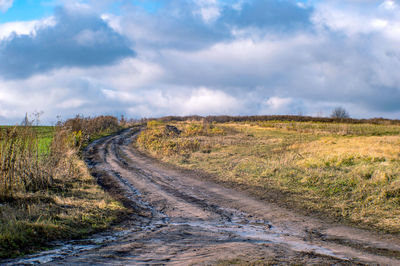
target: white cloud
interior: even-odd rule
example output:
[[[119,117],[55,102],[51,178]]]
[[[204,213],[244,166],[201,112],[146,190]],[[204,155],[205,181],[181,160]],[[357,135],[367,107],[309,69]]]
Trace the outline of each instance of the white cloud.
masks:
[[[283,109],[287,109],[292,102],[293,100],[290,98],[271,97],[266,101],[267,108],[273,110],[277,111],[281,111]]]
[[[393,1],[385,1],[379,5],[368,5],[368,2],[364,8],[361,4],[355,4],[351,2],[345,3],[341,1],[336,2],[332,1],[327,1],[316,4],[312,19],[314,24],[321,29],[325,27],[329,28],[330,30],[343,32],[348,35],[361,34],[380,33],[387,34],[397,28],[400,22],[400,18],[398,15],[398,5]]]
[[[92,5],[84,0],[58,0],[63,3],[62,4],[64,7],[73,12],[75,11],[79,12],[83,12],[92,13],[95,5]],[[100,3],[103,1],[99,1]]]
[[[23,80],[0,80],[0,113],[6,114],[4,118],[0,118],[0,124],[4,124],[10,121],[19,122],[26,112],[32,113],[36,110],[44,110],[44,116],[42,120],[48,123],[55,120],[57,115],[61,114],[65,117],[70,117],[80,113],[86,108],[91,109],[86,111],[87,115],[96,113],[95,109],[91,104],[95,101],[97,105],[101,103],[101,98],[98,97],[99,93],[96,93],[96,89],[92,88],[80,75],[84,74],[82,70],[66,69],[62,69],[51,73],[35,75]]]
[[[316,110],[307,106],[307,102],[300,98],[283,97],[277,96],[271,96],[262,102],[258,111],[257,114],[264,115],[302,115],[306,114],[309,115]]]
[[[102,14],[101,17],[104,21],[108,23],[109,26],[117,32],[120,33],[122,33],[121,18],[120,16],[117,16],[113,14],[109,14],[105,13],[106,14]]]
[[[169,114],[172,115],[188,115],[233,114],[237,114],[243,111],[244,106],[242,102],[236,98],[224,92],[203,87],[190,89],[189,93],[186,88],[169,87],[162,90],[156,89],[126,91],[112,90],[103,90],[104,95],[111,100],[120,102],[129,107],[131,114],[137,116],[153,116]]]
[[[381,8],[389,10],[394,10],[398,8],[397,3],[396,5],[395,1],[391,0],[387,0],[383,2],[380,6]]]
[[[77,108],[81,107],[85,104],[88,103],[86,102],[88,101],[77,98],[73,98],[66,100],[56,104],[55,107],[57,108],[64,109]]]
[[[389,24],[387,20],[381,19],[373,19],[371,22],[371,26],[374,28],[378,29],[382,29],[385,28]]]
[[[313,21],[317,26],[322,27],[327,27],[332,30],[337,31],[342,31],[347,34],[351,35],[359,33],[368,33],[376,29],[375,27],[371,27],[378,18],[372,18],[354,10],[353,12],[348,12],[348,10],[344,10],[333,5],[329,3],[323,3],[318,6],[313,16]]]
[[[103,84],[99,87],[114,88],[118,88],[119,91],[129,91],[139,89],[144,89],[150,87],[158,87],[160,86],[159,82],[165,77],[165,70],[158,64],[154,62],[150,62],[139,58],[128,58],[114,65],[102,67],[95,67],[84,71],[89,75],[91,83]]]
[[[199,9],[198,12],[202,18],[205,22],[212,22],[216,20],[219,16],[220,14],[220,10],[219,1],[217,0],[195,0],[195,2],[198,6]]]
[[[35,35],[37,30],[48,27],[54,26],[56,23],[54,17],[50,17],[39,20],[25,21],[9,22],[0,24],[0,41],[8,37],[12,34],[23,35]]]
[[[216,114],[239,113],[239,110],[243,107],[239,100],[221,91],[213,90],[208,89],[203,87],[195,90],[188,98],[183,98],[177,99],[178,108],[181,109],[181,113],[185,115],[189,115],[198,114],[203,115]],[[182,106],[180,108],[179,104]]]
[[[300,71],[298,66],[305,67],[312,58],[312,53],[307,51],[312,50],[318,47],[322,42],[319,38],[315,38],[307,35],[300,34],[298,35],[281,38],[275,35],[271,35],[264,39],[259,40],[245,39],[240,39],[229,42],[222,42],[201,51],[175,51],[167,50],[162,53],[162,63],[166,72],[165,77],[176,83],[180,83],[188,86],[193,85],[200,86],[204,85],[209,86],[216,86],[229,88],[243,86],[242,90],[246,91],[258,86],[268,87],[274,90],[274,85],[271,81],[283,73],[292,73],[289,71]]]
[[[13,0],[0,0],[0,10],[1,12],[5,12],[10,8],[11,8],[13,4]]]

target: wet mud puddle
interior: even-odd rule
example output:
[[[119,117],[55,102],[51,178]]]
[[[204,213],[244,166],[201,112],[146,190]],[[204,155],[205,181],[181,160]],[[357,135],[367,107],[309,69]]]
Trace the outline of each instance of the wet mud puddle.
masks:
[[[135,239],[138,242],[147,242],[147,244],[158,245],[170,244],[174,239],[174,234],[180,232],[176,237],[180,238],[178,242],[184,242],[183,247],[187,247],[192,241],[196,241],[196,234],[200,235],[197,240],[201,243],[208,244],[212,242],[216,244],[221,243],[245,242],[251,244],[275,244],[286,245],[292,250],[304,252],[310,252],[337,258],[343,260],[348,260],[345,256],[339,255],[328,249],[289,238],[292,234],[283,231],[271,225],[268,221],[251,219],[247,218],[250,215],[234,210],[227,209],[219,210],[225,214],[223,219],[215,220],[195,220],[171,219],[146,203],[146,207],[151,208],[151,213],[159,218],[143,218],[140,225],[136,225],[129,229],[115,232],[108,232],[95,235],[88,239],[63,242],[54,242],[53,249],[5,263],[5,265],[26,265],[51,264],[61,262],[67,257],[77,256],[81,253],[94,251],[100,248],[115,245],[120,245],[126,241],[131,242]],[[131,259],[137,263],[143,263],[147,261],[136,254]],[[135,237],[139,232],[144,233],[151,234],[151,238]],[[134,196],[141,196],[141,194],[135,189]],[[165,254],[170,258],[174,254]],[[164,259],[161,261],[170,261],[170,259]]]
[[[81,253],[94,251],[104,247],[115,245],[120,245],[126,241],[132,243],[133,240],[140,242],[145,246],[149,244],[154,245],[160,245],[169,244],[175,237],[179,238],[177,242],[183,242],[182,247],[186,248],[192,242],[197,242],[207,244],[211,242],[216,244],[221,243],[238,243],[243,242],[251,244],[256,244],[270,243],[286,245],[291,249],[296,251],[309,252],[334,257],[343,260],[348,260],[345,256],[337,254],[330,250],[293,239],[289,239],[292,234],[283,231],[273,226],[268,221],[251,219],[248,214],[230,209],[220,209],[220,213],[224,213],[223,218],[215,220],[190,220],[177,218],[171,219],[166,215],[155,208],[139,199],[141,195],[137,190],[130,186],[132,193],[129,197],[133,200],[137,200],[141,205],[145,205],[151,211],[153,218],[148,218],[142,217],[140,223],[135,225],[128,229],[115,232],[107,232],[95,235],[87,239],[53,243],[53,249],[19,259],[9,261],[4,265],[26,265],[51,264],[61,262],[68,257],[77,256]],[[136,263],[144,262],[143,256],[139,256],[135,253],[132,257]],[[152,236],[147,238],[135,236],[141,233],[149,234]],[[170,258],[174,254],[165,254]],[[184,252],[183,248],[180,252]]]

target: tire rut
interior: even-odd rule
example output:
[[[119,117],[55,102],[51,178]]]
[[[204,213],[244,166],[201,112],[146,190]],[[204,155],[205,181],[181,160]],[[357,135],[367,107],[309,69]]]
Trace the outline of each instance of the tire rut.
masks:
[[[266,202],[259,201],[244,194],[201,179],[195,172],[191,173],[170,168],[140,153],[133,147],[132,143],[140,132],[140,128],[134,128],[96,141],[89,145],[85,152],[86,163],[98,181],[102,185],[134,212],[131,218],[124,222],[124,230],[115,232],[103,233],[110,236],[108,240],[73,253],[55,257],[49,261],[41,261],[39,254],[20,260],[21,264],[30,264],[30,262],[46,262],[51,265],[180,265],[212,265],[221,260],[235,259],[239,258],[243,261],[276,264],[352,265],[400,265],[400,240],[393,236],[374,233],[341,225],[331,224],[314,218],[306,217]],[[91,239],[96,243],[96,235]]]

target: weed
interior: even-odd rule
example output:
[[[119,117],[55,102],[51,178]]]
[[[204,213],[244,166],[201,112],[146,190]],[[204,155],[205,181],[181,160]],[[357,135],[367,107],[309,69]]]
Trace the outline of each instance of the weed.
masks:
[[[121,204],[114,200],[99,187],[88,171],[84,163],[79,157],[79,152],[81,148],[94,138],[119,130],[118,120],[110,117],[86,118],[78,117],[60,124],[55,127],[40,127],[28,126],[0,128],[0,258],[15,257],[44,248],[49,241],[57,239],[81,238],[88,234],[106,228],[127,210]]]

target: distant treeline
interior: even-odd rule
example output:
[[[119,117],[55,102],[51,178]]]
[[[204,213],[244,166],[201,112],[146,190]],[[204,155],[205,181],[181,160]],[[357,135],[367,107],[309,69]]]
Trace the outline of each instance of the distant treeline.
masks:
[[[150,118],[142,119],[142,122],[153,120],[161,121],[165,122],[178,121],[193,121],[216,122],[222,123],[229,122],[247,122],[270,121],[284,121],[307,122],[312,122],[335,123],[346,123],[363,124],[367,123],[372,124],[400,124],[400,120],[396,120],[381,118],[362,119],[346,118],[339,118],[317,117],[306,116],[284,115],[270,115],[248,116],[228,116],[224,115],[218,116],[200,116],[195,115],[191,116],[168,116],[157,118]]]

